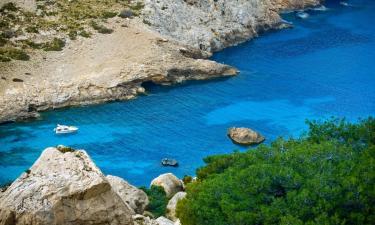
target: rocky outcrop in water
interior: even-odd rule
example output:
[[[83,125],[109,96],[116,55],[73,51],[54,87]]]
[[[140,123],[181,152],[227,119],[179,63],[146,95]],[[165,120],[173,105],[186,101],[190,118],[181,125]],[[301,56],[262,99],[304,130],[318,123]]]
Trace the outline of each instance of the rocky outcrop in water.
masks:
[[[47,225],[51,224],[66,225],[96,224],[131,225],[178,225],[180,221],[173,216],[174,222],[164,217],[154,219],[146,216],[144,210],[149,202],[147,195],[141,190],[131,185],[121,178],[109,175],[105,177],[101,171],[96,166],[84,150],[76,150],[61,145],[56,148],[46,148],[31,168],[25,172],[8,187],[0,191],[0,225]],[[181,189],[179,180],[173,174],[163,174],[157,180],[170,194]],[[170,201],[169,206],[173,211],[178,200],[183,197],[183,192],[179,192]]]
[[[245,145],[259,144],[260,143],[264,141],[265,139],[262,135],[248,128],[239,128],[233,127],[228,130],[228,135],[232,141],[238,144]]]
[[[151,185],[152,186],[153,185],[162,187],[166,193],[167,197],[170,198],[176,194],[178,192],[182,191],[183,189],[183,182],[176,177],[176,176],[171,173],[165,173],[167,174],[163,174],[152,180]]]
[[[0,200],[0,224],[14,224],[25,225],[54,224],[121,224],[128,225],[132,224],[132,216],[134,212],[129,206],[116,192],[103,174],[95,165],[85,151],[73,151],[68,148],[59,150],[55,148],[47,148],[41,155],[31,168],[21,175],[5,192],[1,193]]]
[[[279,28],[283,23],[278,13],[283,10],[290,9],[298,9],[319,4],[320,0],[213,0],[165,0],[161,1],[145,0],[145,8],[143,11],[144,21],[159,32],[183,43],[209,52],[221,50],[226,47],[240,43],[256,36],[261,32],[266,30]]]

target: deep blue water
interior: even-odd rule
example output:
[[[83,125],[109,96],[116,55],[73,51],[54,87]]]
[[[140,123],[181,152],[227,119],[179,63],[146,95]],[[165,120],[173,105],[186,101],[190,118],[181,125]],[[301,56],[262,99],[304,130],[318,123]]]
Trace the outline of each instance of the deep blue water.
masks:
[[[205,82],[192,82],[172,87],[148,86],[149,95],[130,101],[52,111],[41,114],[43,119],[31,122],[0,125],[0,184],[14,179],[23,171],[32,165],[44,148],[61,144],[86,149],[93,159],[104,173],[116,175],[124,178],[136,185],[148,185],[151,179],[165,172],[172,172],[179,176],[186,174],[194,174],[195,169],[203,164],[202,158],[210,154],[227,153],[242,148],[233,144],[226,136],[226,129],[231,126],[245,126],[253,128],[266,136],[268,142],[279,136],[295,136],[306,130],[305,119],[316,119],[334,116],[345,117],[352,121],[375,114],[375,2],[371,0],[351,1],[354,7],[344,7],[335,2],[329,5],[330,10],[323,12],[310,12],[310,18],[303,20],[296,19],[293,13],[283,16],[295,24],[295,28],[265,34],[257,39],[223,51],[214,55],[214,60],[236,66],[242,72],[236,77]],[[80,129],[76,135],[60,136],[55,135],[52,130],[57,123],[78,125]],[[160,166],[160,159],[166,157],[176,158],[181,163],[179,168],[164,168]]]

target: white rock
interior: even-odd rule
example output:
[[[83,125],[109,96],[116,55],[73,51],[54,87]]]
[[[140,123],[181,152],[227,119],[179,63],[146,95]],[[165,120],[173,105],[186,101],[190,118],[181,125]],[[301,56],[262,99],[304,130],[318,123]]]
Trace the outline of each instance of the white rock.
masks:
[[[319,4],[321,0],[213,0],[165,0],[161,1],[149,0],[145,0],[144,15],[144,21],[149,22],[150,26],[162,34],[170,37],[188,45],[193,46],[202,50],[213,52],[239,43],[245,41],[258,35],[258,32],[279,26],[281,19],[277,12],[287,9],[297,9]]]
[[[135,213],[140,214],[142,214],[144,211],[149,202],[148,198],[145,192],[131,185],[126,181],[122,178],[110,175],[107,175],[106,177],[112,187],[112,188],[121,198],[121,199],[129,205]]]
[[[119,224],[127,225],[132,224],[132,211],[128,205],[114,192],[103,174],[95,165],[85,151],[70,151],[63,153],[55,148],[47,148],[41,155],[31,168],[20,176],[0,197],[0,224],[6,224],[6,221],[17,221],[18,225],[62,224]]]
[[[183,185],[182,181],[177,178],[176,176],[171,173],[165,173],[167,174],[163,174],[152,180],[151,185],[160,186],[164,189],[168,198],[172,197],[174,195],[178,192],[183,191]]]
[[[160,217],[159,217],[155,220],[158,224],[159,225],[174,225],[174,222],[162,216]]]
[[[167,207],[168,215],[167,213],[168,218],[174,221],[177,221],[178,218],[176,216],[176,208],[178,201],[186,197],[186,192],[177,192],[169,201]]]

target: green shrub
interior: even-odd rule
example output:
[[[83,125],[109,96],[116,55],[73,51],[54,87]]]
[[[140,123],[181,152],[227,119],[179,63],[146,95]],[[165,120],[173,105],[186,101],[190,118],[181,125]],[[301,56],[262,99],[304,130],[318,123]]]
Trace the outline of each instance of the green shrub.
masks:
[[[7,62],[12,60],[8,57],[0,54],[0,62]]]
[[[102,17],[105,19],[112,18],[116,16],[117,14],[117,12],[105,11],[102,13]]]
[[[109,34],[113,32],[113,30],[106,27],[102,25],[100,25],[93,21],[91,24],[91,26],[92,26],[95,31],[96,29],[99,33],[108,34]]]
[[[156,217],[162,216],[165,215],[166,211],[166,207],[168,203],[168,199],[165,192],[163,188],[158,186],[151,186],[150,190],[142,186],[141,188],[147,195],[149,199],[149,204],[146,208],[146,210],[150,212]]]
[[[87,38],[91,37],[92,34],[91,33],[84,30],[83,30],[78,33],[78,34],[83,37]]]
[[[69,38],[72,40],[76,40],[77,36],[77,31],[70,31],[68,34]]]
[[[183,182],[185,185],[191,183],[193,179],[191,176],[185,175],[182,180],[183,180]]]
[[[2,60],[8,61],[10,61],[5,58],[8,58],[17,60],[21,60],[25,61],[30,59],[29,55],[25,52],[23,50],[11,47],[1,47],[0,50],[0,56],[2,56]]]
[[[25,32],[32,33],[39,33],[38,28],[35,26],[30,26],[25,29],[27,31]]]
[[[5,39],[0,37],[0,47],[4,46],[8,41]]]
[[[303,224],[374,224],[375,218],[375,119],[371,118],[353,124],[340,120],[330,120],[323,123],[314,121],[309,123],[310,127],[309,132],[301,138],[285,140],[281,138],[275,141],[270,146],[263,145],[243,153],[238,152],[226,155],[206,157],[206,166],[198,170],[198,181],[187,185],[187,197],[179,202],[177,208],[177,215],[184,225],[209,225],[286,224],[296,225]]]
[[[41,49],[43,47],[43,43],[36,43],[32,41],[28,40],[26,40],[22,42],[24,43],[24,44],[32,48],[37,49]]]
[[[61,153],[74,152],[75,152],[75,149],[72,148],[67,146],[62,145],[58,145],[60,146],[57,146],[57,151],[58,149]]]
[[[5,10],[12,11],[17,11],[18,9],[16,5],[14,3],[10,2],[5,4],[1,7],[0,12],[4,12]]]
[[[61,51],[65,45],[65,42],[62,40],[58,38],[54,38],[51,42],[44,43],[42,47],[45,51]]]

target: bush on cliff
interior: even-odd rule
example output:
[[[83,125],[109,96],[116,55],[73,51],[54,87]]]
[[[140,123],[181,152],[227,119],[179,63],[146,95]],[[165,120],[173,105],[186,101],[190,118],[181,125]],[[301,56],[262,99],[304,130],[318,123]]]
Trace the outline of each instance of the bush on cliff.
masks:
[[[149,203],[146,208],[146,210],[152,213],[155,217],[156,218],[165,215],[166,211],[166,207],[168,203],[168,199],[164,190],[162,187],[153,185],[150,189],[144,188],[146,187],[141,187],[141,188],[147,195],[149,199]]]
[[[184,225],[207,225],[288,224],[292,225],[307,224],[375,224],[375,119],[370,118],[355,124],[351,124],[341,120],[330,120],[323,123],[309,122],[310,129],[306,135],[298,139],[278,139],[269,146],[263,145],[254,150],[250,150],[244,153],[237,152],[227,155],[212,156],[205,159],[206,166],[197,171],[198,181],[187,185],[187,197],[177,205],[177,215]]]

